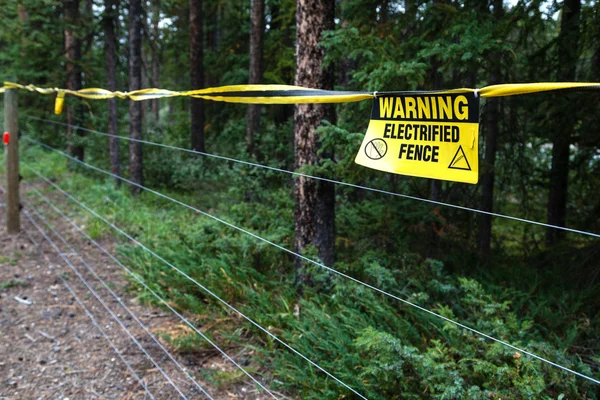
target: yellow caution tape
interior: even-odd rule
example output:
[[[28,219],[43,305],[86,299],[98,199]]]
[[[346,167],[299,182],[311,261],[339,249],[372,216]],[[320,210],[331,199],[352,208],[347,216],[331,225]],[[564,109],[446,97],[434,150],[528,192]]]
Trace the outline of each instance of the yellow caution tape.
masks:
[[[370,168],[393,173],[476,184],[478,180],[478,157],[479,99],[564,90],[585,90],[600,91],[600,83],[586,82],[570,82],[507,84],[494,85],[478,89],[462,88],[447,90],[427,91],[368,92],[321,90],[288,85],[234,85],[186,91],[175,91],[151,88],[128,92],[112,91],[100,88],[87,88],[76,91],[56,88],[42,88],[5,81],[0,93],[8,89],[19,89],[46,94],[56,93],[55,114],[62,114],[66,94],[94,101],[118,97],[135,101],[174,97],[187,97],[224,102],[264,104],[334,103],[353,102],[374,99],[370,125],[354,162]]]
[[[59,91],[56,98],[55,105],[55,114],[58,115],[62,113],[64,102],[65,92],[63,91]]]
[[[494,85],[478,89],[465,88],[437,91],[368,92],[321,90],[288,85],[273,85],[251,84],[225,86],[186,91],[175,91],[151,88],[128,92],[112,91],[100,88],[87,88],[75,91],[66,89],[54,88],[42,88],[31,85],[23,85],[12,82],[4,82],[4,87],[0,88],[0,94],[7,89],[17,89],[26,90],[43,94],[57,94],[55,108],[57,115],[62,111],[65,94],[92,100],[101,100],[113,98],[130,99],[136,101],[173,97],[188,97],[236,103],[273,104],[324,103],[337,103],[361,101],[384,95],[464,94],[471,93],[481,97],[499,97],[559,90],[600,90],[600,83],[586,82],[529,83],[521,84],[508,84]]]
[[[511,84],[502,84],[485,87],[478,91],[481,97],[501,97],[536,93],[561,90],[575,90],[580,91],[585,90],[596,91],[600,91],[600,83],[588,82],[547,82],[543,83]]]

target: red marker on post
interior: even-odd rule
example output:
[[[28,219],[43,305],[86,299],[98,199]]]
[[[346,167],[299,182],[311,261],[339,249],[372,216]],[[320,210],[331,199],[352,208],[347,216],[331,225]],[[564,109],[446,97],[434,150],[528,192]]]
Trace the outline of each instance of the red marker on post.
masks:
[[[9,132],[4,132],[3,137],[3,143],[5,146],[9,145],[10,140],[10,136]]]

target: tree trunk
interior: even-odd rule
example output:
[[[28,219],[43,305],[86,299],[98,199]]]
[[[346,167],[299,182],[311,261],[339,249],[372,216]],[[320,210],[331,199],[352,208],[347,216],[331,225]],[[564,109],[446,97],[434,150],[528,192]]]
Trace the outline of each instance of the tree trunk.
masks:
[[[104,25],[105,52],[106,85],[108,90],[112,91],[116,91],[116,47],[115,22],[117,13],[116,6],[116,0],[104,0],[105,9],[103,21]],[[108,137],[111,173],[120,176],[119,139],[111,137]],[[108,133],[112,135],[118,135],[116,99],[107,99],[108,129]],[[118,179],[115,179],[117,186],[122,182]]]
[[[263,38],[264,34],[264,0],[251,0],[251,21],[250,44],[250,49],[249,84],[255,84],[261,83],[262,79]],[[261,108],[259,104],[249,104],[247,112],[247,143],[248,153],[252,155],[256,155],[254,137],[259,130],[260,124],[260,116]]]
[[[152,86],[155,88],[159,88],[159,76],[160,54],[160,49],[159,45],[160,41],[159,23],[160,19],[160,1],[154,0],[152,4],[152,35],[153,39],[152,50]],[[159,118],[160,100],[154,98],[151,102],[151,109],[155,119],[158,123],[160,116]]]
[[[141,89],[141,17],[141,0],[129,0],[129,90],[132,91]],[[129,146],[130,154],[130,180],[141,185],[143,184],[142,153],[142,147],[140,142],[131,141]],[[130,100],[129,109],[130,126],[129,127],[129,135],[131,139],[142,139],[142,106],[141,102]],[[132,194],[137,195],[142,191],[138,186],[131,185]]]
[[[204,77],[203,58],[203,35],[202,0],[190,0],[189,4],[190,12],[190,48],[191,82],[192,89],[199,89],[203,88]],[[191,98],[191,146],[193,150],[205,152],[204,135],[204,107],[203,100]]]
[[[217,55],[220,44],[220,31],[221,27],[220,25],[222,18],[223,2],[214,1],[212,2],[207,2],[203,11],[204,18],[207,19],[206,26],[206,40],[205,40],[207,48],[213,55]],[[218,80],[214,73],[210,71],[205,71],[204,84],[209,87],[218,86]]]
[[[559,99],[554,128],[555,133],[552,137],[552,160],[547,215],[548,224],[560,226],[565,226],[568,188],[569,160],[569,152],[571,140],[571,132],[576,123],[576,111],[570,105],[567,99]],[[575,81],[576,67],[578,56],[578,52],[581,0],[565,0],[563,4],[560,35],[558,39],[558,58],[559,72],[558,77],[559,81]],[[547,241],[549,245],[564,237],[564,231],[550,228],[547,232]]]
[[[295,183],[295,250],[300,253],[309,245],[315,246],[323,263],[331,266],[334,261],[335,219],[335,188],[333,184],[302,177],[297,177]],[[313,88],[333,89],[333,72],[331,68],[323,68],[325,51],[318,43],[322,36],[323,31],[333,29],[334,25],[334,0],[297,0],[296,21],[297,63],[295,85]],[[320,159],[317,153],[321,144],[314,132],[323,119],[334,120],[334,110],[332,105],[314,104],[300,104],[295,107],[294,121],[295,167],[299,169],[305,165],[319,165]],[[309,281],[301,259],[295,258],[296,281],[300,288]]]
[[[427,257],[432,258],[436,257],[436,253],[439,246],[439,234],[440,228],[437,221],[432,221],[428,228],[429,241],[426,253]],[[435,57],[431,57],[431,63],[432,67],[431,74],[431,81],[434,90],[442,90],[444,85],[443,80],[443,75],[440,70],[441,62]],[[430,200],[438,202],[442,200],[442,181],[437,179],[432,179],[430,186]],[[433,204],[431,210],[432,218],[437,218],[437,211],[440,206]]]
[[[72,90],[80,90],[82,87],[82,73],[80,64],[81,60],[81,41],[78,35],[77,31],[80,21],[79,0],[63,0],[65,26],[66,26],[64,34],[65,40],[67,85],[67,89]],[[80,104],[79,99],[75,99],[77,106],[67,106],[67,122],[68,152],[79,160],[83,160],[84,156],[84,149],[78,139],[75,135],[82,137],[84,132],[74,126],[82,126],[82,110]]]
[[[495,163],[499,130],[500,100],[492,98],[487,101],[486,135],[485,142],[485,156],[481,175],[482,195],[480,209],[489,212],[493,212],[493,203],[495,172]],[[479,252],[482,257],[486,257],[490,256],[491,246],[492,216],[480,213],[479,218]],[[501,75],[501,60],[500,55],[496,54],[492,56],[493,67],[489,79],[489,85],[499,84]],[[494,9],[493,13],[496,21],[499,22],[504,15],[503,0],[494,0],[493,5]]]

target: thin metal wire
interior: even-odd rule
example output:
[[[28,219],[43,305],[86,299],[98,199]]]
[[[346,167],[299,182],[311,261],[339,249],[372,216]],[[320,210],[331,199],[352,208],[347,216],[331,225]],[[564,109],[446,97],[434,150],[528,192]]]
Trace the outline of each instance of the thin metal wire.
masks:
[[[26,137],[23,138],[35,143],[37,143],[70,159],[90,168],[124,181],[180,205],[218,221],[226,225],[282,250],[297,257],[368,288],[424,312],[446,321],[492,341],[496,342],[553,366],[600,385],[600,380],[598,380],[568,368],[504,341],[493,337],[468,326],[439,314],[392,294],[332,268],[304,256],[259,236],[253,233],[175,199],[138,184],[127,179],[95,167],[77,159],[61,151]],[[195,280],[150,250],[145,248],[152,254],[209,293],[235,311],[239,312],[232,307]],[[26,163],[21,162],[44,180],[56,188],[58,188],[58,186],[46,178]],[[252,323],[294,351],[296,351],[265,329],[247,317],[246,318]],[[317,365],[304,356],[298,353],[300,355],[312,364]],[[131,237],[132,236],[126,235],[132,240],[142,245]],[[102,218],[106,223],[111,223]]]
[[[71,293],[75,299],[79,304],[95,326],[100,332],[117,354],[122,361],[126,366],[138,382],[148,395],[153,399],[155,398],[143,381],[137,374],[121,353],[116,346],[101,327],[94,317],[85,306],[83,302],[81,301],[72,288],[64,279],[60,274],[57,274],[57,277],[59,277],[63,283]],[[32,224],[36,225],[33,221],[31,216],[25,211],[25,215],[29,220]],[[39,226],[35,226],[41,234],[46,237]],[[44,256],[46,254],[38,247]],[[33,244],[37,243],[35,240]]]
[[[100,326],[86,307],[76,294],[72,287],[68,284],[64,278],[57,274],[57,275],[65,286],[69,291],[73,297],[83,309],[86,314],[91,320],[92,322],[105,338],[108,342],[113,348],[124,363],[126,363],[130,371],[138,381],[147,394],[149,394],[152,399],[156,399],[155,398],[132,368],[127,362],[109,338],[108,336]]]
[[[251,162],[204,152],[138,139],[106,133],[60,122],[25,115],[28,118],[36,120],[79,129],[88,132],[103,136],[116,138],[165,148],[204,156],[238,163],[256,167],[303,177],[374,192],[407,199],[438,205],[491,216],[535,225],[550,228],[557,229],[593,237],[600,238],[600,234],[531,220],[493,212],[438,201],[369,187],[316,176]]]
[[[34,245],[39,253],[43,256],[46,261],[48,261],[48,259],[44,252],[42,250],[39,244],[33,237],[28,230],[25,230],[25,232],[29,239]]]
[[[145,282],[139,275],[128,268],[119,260],[85,232],[71,219],[67,216],[54,204],[36,188],[32,187],[35,192],[39,196],[78,231],[83,235],[134,278],[147,290],[155,296],[155,297],[175,314],[192,329],[216,349],[239,369],[256,383],[260,387],[276,399],[278,398],[234,360],[223,350],[218,346],[188,320],[178,312],[166,301],[148,286]],[[82,203],[78,205],[85,207]]]
[[[78,277],[92,294],[102,305],[113,318],[132,340],[155,366],[183,399],[189,399],[185,395],[162,368],[139,342],[135,337],[104,301],[87,281],[77,270],[70,261],[64,254],[41,228],[30,215],[28,211],[24,209],[25,214],[43,236],[65,262]]]
[[[72,200],[120,233],[165,264],[195,284],[230,309],[238,314],[265,333],[297,355],[355,394],[360,397],[366,400],[366,398],[350,386],[298,351],[284,341],[231,305],[217,295],[209,289],[165,259],[112,223],[91,209],[58,186],[46,178],[33,168],[26,163],[22,161],[21,162],[27,167],[33,171],[37,175]]]
[[[89,272],[102,284],[117,301],[132,317],[140,326],[165,353],[169,358],[185,375],[198,389],[210,399],[214,400],[214,399],[185,369],[171,354],[149,329],[146,326],[126,305],[121,299],[108,285],[95,271],[91,266],[64,237],[61,233],[57,231],[41,213],[27,201],[23,199],[25,204],[35,213],[37,217],[43,221],[46,225],[67,247],[75,256],[79,257],[81,261]]]

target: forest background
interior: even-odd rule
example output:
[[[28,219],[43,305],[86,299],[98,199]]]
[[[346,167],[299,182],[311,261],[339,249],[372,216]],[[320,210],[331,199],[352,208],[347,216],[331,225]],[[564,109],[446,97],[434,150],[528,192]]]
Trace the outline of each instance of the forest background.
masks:
[[[100,131],[172,145],[375,188],[587,231],[600,233],[600,117],[597,93],[561,91],[481,102],[480,184],[472,185],[399,176],[366,169],[352,163],[368,125],[370,102],[322,106],[252,106],[176,98],[131,103],[121,100],[89,101],[68,97],[64,116],[54,116],[51,97],[20,92],[21,132],[78,158],[163,192],[379,288],[579,372],[600,379],[600,243],[597,238],[348,187],[324,184],[246,165],[144,145],[136,145],[26,118],[46,118]],[[499,83],[558,81],[600,81],[600,3],[595,1],[355,0],[309,2],[302,0],[150,0],[1,0],[0,5],[0,71],[22,83],[46,87],[132,89],[155,87],[178,90],[246,83],[298,84],[324,89],[375,91],[478,87]],[[21,157],[158,252],[229,302],[369,398],[598,398],[598,386],[340,278],[216,222],[74,165],[38,146],[23,144]],[[210,333],[221,341],[250,348],[255,371],[273,388],[298,398],[349,398],[352,394],[244,322],[228,316],[222,306],[134,246],[122,242],[118,254],[158,292],[180,308],[196,313],[200,322],[221,318]],[[181,351],[193,352],[205,346],[196,336],[183,334],[165,337]],[[93,237],[114,234],[106,226],[72,210]],[[207,372],[205,378],[224,385],[242,376]],[[153,300],[132,281],[142,301]],[[312,21],[307,30],[299,21]]]

